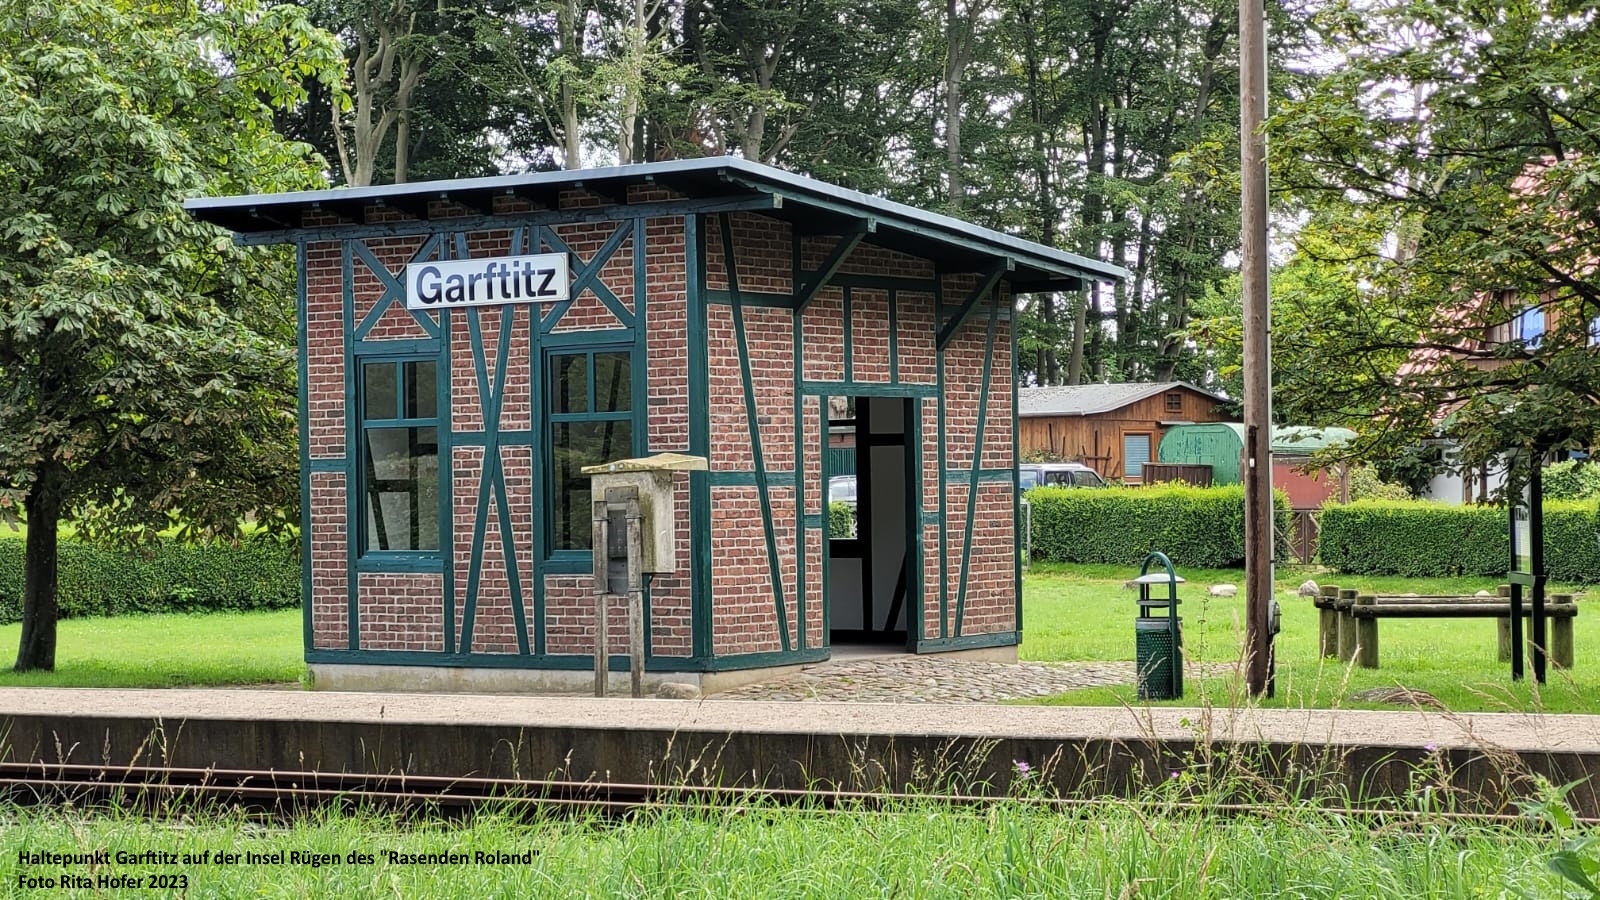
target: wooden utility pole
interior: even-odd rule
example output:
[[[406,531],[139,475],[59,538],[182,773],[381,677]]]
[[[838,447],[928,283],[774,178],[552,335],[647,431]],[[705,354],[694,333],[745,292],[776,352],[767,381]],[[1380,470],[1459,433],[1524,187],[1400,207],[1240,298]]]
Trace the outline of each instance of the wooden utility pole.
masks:
[[[1268,199],[1265,137],[1261,130],[1266,111],[1266,54],[1264,0],[1241,0],[1240,7],[1243,327],[1245,450],[1246,678],[1251,696],[1266,694],[1271,678],[1270,640],[1267,614],[1273,597],[1274,518],[1272,497],[1269,309],[1267,227]]]

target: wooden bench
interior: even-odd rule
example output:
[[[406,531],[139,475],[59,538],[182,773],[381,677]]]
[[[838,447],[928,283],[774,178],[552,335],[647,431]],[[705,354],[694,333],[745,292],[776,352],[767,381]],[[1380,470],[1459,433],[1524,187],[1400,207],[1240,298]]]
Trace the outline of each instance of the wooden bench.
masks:
[[[1319,652],[1326,657],[1335,657],[1345,662],[1353,661],[1362,668],[1379,668],[1378,621],[1383,618],[1492,618],[1498,620],[1499,658],[1503,661],[1510,657],[1510,616],[1509,589],[1502,586],[1502,595],[1491,597],[1444,595],[1424,596],[1359,594],[1355,590],[1324,586],[1314,601],[1319,611]],[[1571,669],[1574,655],[1573,627],[1578,605],[1571,594],[1551,594],[1544,608],[1550,624],[1549,647],[1550,659],[1559,668]],[[1531,603],[1524,602],[1521,618],[1531,619]]]

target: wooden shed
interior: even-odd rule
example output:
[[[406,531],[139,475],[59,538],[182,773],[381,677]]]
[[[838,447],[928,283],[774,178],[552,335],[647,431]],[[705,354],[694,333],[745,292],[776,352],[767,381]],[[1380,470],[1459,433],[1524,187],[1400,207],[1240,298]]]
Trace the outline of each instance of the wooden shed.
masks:
[[[597,648],[614,674],[628,671],[626,625],[615,615],[604,634],[595,628],[590,484],[583,467],[666,452],[703,457],[709,469],[672,474],[674,567],[644,587],[646,681],[697,681],[707,691],[762,670],[827,660],[836,641],[867,639],[914,653],[968,651],[1014,660],[1021,629],[1017,518],[1013,297],[1123,277],[1122,269],[941,216],[735,158],[716,158],[480,179],[189,201],[191,214],[234,231],[241,243],[293,245],[299,257],[300,410],[306,658],[318,688],[435,687],[514,690],[585,687]],[[825,503],[831,432],[850,429],[857,455],[859,535],[830,541]]]
[[[1023,459],[1041,455],[1056,459],[1077,460],[1096,469],[1107,481],[1140,482],[1144,463],[1152,462],[1167,428],[1179,424],[1224,421],[1228,418],[1219,408],[1227,399],[1184,382],[1159,382],[1019,388],[1018,452]]]

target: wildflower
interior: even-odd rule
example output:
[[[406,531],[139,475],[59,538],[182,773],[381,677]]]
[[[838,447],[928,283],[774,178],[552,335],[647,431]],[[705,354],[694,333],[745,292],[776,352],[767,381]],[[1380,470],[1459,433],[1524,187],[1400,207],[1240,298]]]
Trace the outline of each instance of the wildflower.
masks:
[[[1029,763],[1023,760],[1014,760],[1014,768],[1020,778],[1025,780],[1031,776],[1032,768]]]
[[[1424,746],[1423,748],[1425,751],[1430,753],[1437,752],[1439,748],[1436,744],[1430,743]]]

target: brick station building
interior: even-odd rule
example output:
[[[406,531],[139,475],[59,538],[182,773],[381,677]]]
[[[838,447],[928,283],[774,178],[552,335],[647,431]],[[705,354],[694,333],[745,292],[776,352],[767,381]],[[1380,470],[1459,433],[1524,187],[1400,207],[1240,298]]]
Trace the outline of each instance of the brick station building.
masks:
[[[691,681],[711,690],[766,669],[824,660],[836,644],[867,641],[917,653],[962,651],[1013,659],[1021,631],[1015,460],[1014,296],[1121,277],[1120,268],[740,159],[716,158],[479,179],[190,201],[188,210],[250,244],[293,244],[299,256],[299,367],[306,659],[318,687],[533,689],[591,685],[594,648],[590,485],[582,466],[669,451],[706,457],[710,471],[675,474],[679,571],[651,579],[646,596],[647,681]],[[829,433],[853,428],[858,449],[858,536],[830,540],[825,500]],[[627,671],[625,624],[614,614],[607,638],[613,672]]]

